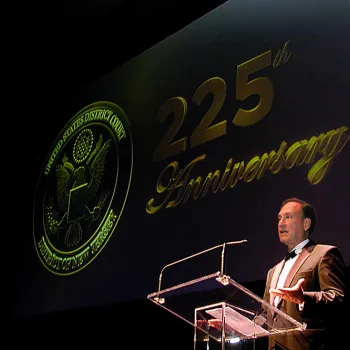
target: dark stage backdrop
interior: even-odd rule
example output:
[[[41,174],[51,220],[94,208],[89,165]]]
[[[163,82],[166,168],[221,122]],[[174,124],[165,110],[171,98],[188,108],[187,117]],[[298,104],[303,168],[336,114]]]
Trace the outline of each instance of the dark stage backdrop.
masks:
[[[348,222],[349,208],[350,151],[349,140],[350,52],[349,1],[233,0],[226,3],[129,61],[83,90],[66,110],[48,115],[49,133],[53,137],[37,183],[33,212],[33,225],[32,242],[19,268],[16,315],[25,316],[144,299],[158,288],[158,275],[166,264],[228,241],[249,240],[246,244],[227,247],[225,272],[240,283],[264,279],[268,269],[285,254],[285,247],[279,243],[277,232],[277,215],[281,201],[294,195],[316,205],[319,221],[313,237],[316,242],[340,246],[349,265],[350,251]],[[167,287],[220,270],[220,250],[216,250],[164,270],[162,285]],[[109,55],[109,46],[89,48],[83,54]]]

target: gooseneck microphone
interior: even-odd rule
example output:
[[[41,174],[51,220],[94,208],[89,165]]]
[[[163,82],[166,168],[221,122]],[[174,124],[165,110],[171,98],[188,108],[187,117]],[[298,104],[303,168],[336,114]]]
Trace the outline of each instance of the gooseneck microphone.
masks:
[[[203,254],[215,249],[222,247],[221,260],[221,272],[223,275],[224,269],[224,261],[225,249],[227,245],[237,245],[245,243],[248,243],[248,241],[244,239],[245,240],[226,242],[224,243],[207,249],[194,254],[181,259],[168,264],[163,267],[160,273],[159,278],[158,293],[160,293],[162,276],[165,269],[169,267],[187,260],[192,258]]]

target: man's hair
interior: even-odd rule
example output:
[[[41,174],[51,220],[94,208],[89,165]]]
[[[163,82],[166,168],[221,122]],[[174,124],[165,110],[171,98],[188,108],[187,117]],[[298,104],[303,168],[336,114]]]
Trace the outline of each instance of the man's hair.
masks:
[[[302,207],[303,218],[310,218],[311,222],[309,230],[308,229],[309,236],[313,233],[316,225],[317,219],[316,211],[314,207],[310,204],[306,202],[303,200],[294,197],[284,200],[281,204],[281,208],[286,204],[290,202],[293,202],[300,203]]]

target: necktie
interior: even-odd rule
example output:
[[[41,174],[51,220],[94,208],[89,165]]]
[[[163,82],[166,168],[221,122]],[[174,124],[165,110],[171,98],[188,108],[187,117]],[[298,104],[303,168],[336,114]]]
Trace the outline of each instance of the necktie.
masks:
[[[286,261],[295,257],[296,255],[296,254],[295,250],[291,250],[293,251],[287,253],[285,257],[285,261]]]

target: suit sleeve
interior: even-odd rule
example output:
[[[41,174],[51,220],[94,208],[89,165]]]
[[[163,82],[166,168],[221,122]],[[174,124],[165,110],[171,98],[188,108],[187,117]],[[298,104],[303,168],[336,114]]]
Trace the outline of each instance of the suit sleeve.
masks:
[[[338,311],[343,304],[347,293],[346,286],[346,273],[344,260],[339,250],[335,247],[333,247],[324,254],[319,263],[317,272],[319,287],[319,291],[305,291],[304,296],[305,304],[302,312],[305,317],[310,313],[315,313],[316,310],[321,315],[325,312],[327,314]]]

